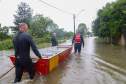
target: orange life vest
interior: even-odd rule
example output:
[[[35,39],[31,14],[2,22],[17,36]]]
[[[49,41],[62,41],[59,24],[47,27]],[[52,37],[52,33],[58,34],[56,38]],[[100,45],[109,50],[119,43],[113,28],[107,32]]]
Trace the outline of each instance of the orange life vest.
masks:
[[[74,41],[76,42],[74,43],[81,43],[81,38],[80,34],[76,34],[78,35],[75,35]]]

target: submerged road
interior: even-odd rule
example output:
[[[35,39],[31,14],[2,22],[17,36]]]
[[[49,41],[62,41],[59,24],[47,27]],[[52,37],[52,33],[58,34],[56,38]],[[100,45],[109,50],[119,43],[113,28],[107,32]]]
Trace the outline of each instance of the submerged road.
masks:
[[[63,63],[55,69],[47,76],[39,76],[37,74],[32,84],[126,84],[126,74],[125,70],[121,68],[103,60],[103,59],[96,55],[99,55],[97,50],[96,49],[96,45],[95,38],[93,37],[90,38],[86,38],[85,41],[85,48],[82,49],[82,51],[81,56],[74,55],[73,52],[71,55],[69,59],[68,59]],[[15,76],[14,71],[14,69],[13,69],[5,76],[0,79],[0,84],[12,84],[13,81]],[[18,84],[30,84],[32,83],[28,83],[28,76],[26,72],[23,76],[22,82]],[[5,67],[4,64],[3,66]]]

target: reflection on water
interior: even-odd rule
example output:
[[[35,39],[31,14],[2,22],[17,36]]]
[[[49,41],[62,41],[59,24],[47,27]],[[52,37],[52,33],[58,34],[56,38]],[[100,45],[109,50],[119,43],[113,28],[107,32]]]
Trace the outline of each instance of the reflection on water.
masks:
[[[95,46],[95,52],[98,56],[99,57],[104,60],[115,65],[120,67],[126,69],[126,65],[125,67],[126,61],[125,62],[126,56],[126,48],[125,47],[110,45],[97,42],[95,43],[96,45],[95,44],[96,48]]]
[[[95,38],[86,38],[85,41],[85,48],[83,49],[82,50],[81,56],[76,56],[78,55],[71,54],[70,58],[66,61],[58,66],[58,67],[46,76],[41,76],[41,77],[36,75],[35,79],[33,84],[126,84],[126,76],[98,62],[93,59],[97,58],[98,59],[97,56],[100,58],[104,60],[105,59],[106,61],[106,59],[111,57],[112,60],[111,60],[113,63],[113,59],[115,63],[116,59],[116,56],[118,59],[118,55],[123,58],[125,58],[125,49],[123,49],[119,47],[111,47],[113,46],[97,43],[95,40]],[[14,71],[13,69],[8,75],[1,79],[0,80],[1,84],[8,84],[9,81],[13,81],[14,77]],[[96,55],[98,56],[94,55],[94,54],[98,54]],[[23,78],[27,78],[29,77],[25,77]],[[28,83],[23,83],[26,84]]]

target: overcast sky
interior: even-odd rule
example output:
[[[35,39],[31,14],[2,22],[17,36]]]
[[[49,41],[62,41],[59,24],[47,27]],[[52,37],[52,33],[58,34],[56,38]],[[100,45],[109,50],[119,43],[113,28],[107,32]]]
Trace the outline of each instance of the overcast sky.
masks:
[[[0,22],[2,25],[3,26],[9,26],[14,25],[13,23],[14,19],[13,14],[15,14],[16,9],[17,11],[17,6],[21,1],[24,2],[28,3],[33,10],[34,11],[34,15],[37,14],[44,14],[42,15],[50,17],[57,25],[61,28],[63,28],[68,31],[73,31],[73,19],[72,15],[70,15],[66,13],[61,12],[42,3],[38,0],[0,0]],[[76,20],[77,24],[76,22],[76,28],[79,23],[84,23],[88,26],[87,27],[91,29],[91,25],[92,21],[96,18],[96,16],[98,9],[100,9],[104,6],[106,6],[104,5],[108,2],[116,1],[114,0],[43,0],[46,1],[48,3],[49,3],[59,8],[69,12],[77,14],[79,12],[84,9],[86,11],[81,12],[79,16],[77,16]]]

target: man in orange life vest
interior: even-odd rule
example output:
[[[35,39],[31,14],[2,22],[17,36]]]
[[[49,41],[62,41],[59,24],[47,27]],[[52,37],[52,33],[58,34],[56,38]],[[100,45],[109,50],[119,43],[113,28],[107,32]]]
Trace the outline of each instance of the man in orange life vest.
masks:
[[[76,35],[74,35],[72,42],[73,45],[74,43],[74,51],[75,55],[78,51],[79,56],[81,52],[81,46],[83,45],[84,48],[84,40],[82,35],[78,32]]]

